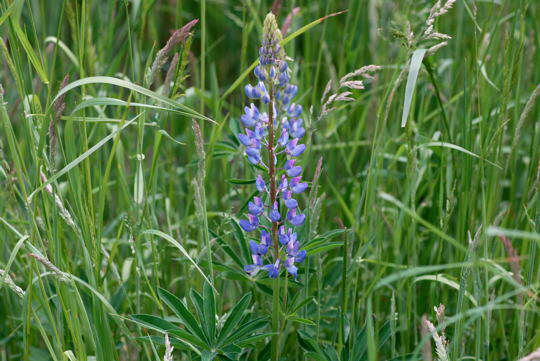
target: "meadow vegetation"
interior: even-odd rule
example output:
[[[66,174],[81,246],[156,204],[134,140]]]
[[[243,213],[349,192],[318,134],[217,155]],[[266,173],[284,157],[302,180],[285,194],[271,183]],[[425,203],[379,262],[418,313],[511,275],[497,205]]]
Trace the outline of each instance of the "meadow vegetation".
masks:
[[[110,0],[0,0],[0,360],[100,360],[303,360],[332,361],[385,360],[540,360],[540,321],[538,303],[540,279],[540,3],[536,0]],[[266,171],[264,148],[248,150],[255,138],[239,139],[245,127],[244,107],[265,95],[253,87],[264,68],[257,68],[263,32],[271,28],[275,48],[260,56],[288,57],[288,68],[281,70],[295,95],[305,132],[289,130],[306,148],[290,142],[284,154],[297,157],[307,189],[297,192],[290,217],[297,238],[279,255],[290,258],[280,269],[258,267],[259,256],[279,251],[260,247],[245,214],[261,214],[257,191],[264,192],[256,175]],[[270,209],[282,196],[269,190]],[[268,228],[278,232],[278,218],[273,214]],[[280,32],[268,22],[274,12]]]

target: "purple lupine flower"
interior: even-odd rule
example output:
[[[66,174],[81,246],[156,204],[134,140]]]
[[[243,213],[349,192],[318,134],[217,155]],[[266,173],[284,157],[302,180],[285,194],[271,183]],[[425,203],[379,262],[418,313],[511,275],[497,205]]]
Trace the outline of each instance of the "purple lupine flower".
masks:
[[[274,264],[269,264],[264,266],[263,268],[266,269],[270,278],[277,278],[277,277],[279,273],[280,261],[279,257]]]
[[[272,223],[277,222],[281,219],[281,216],[278,207],[278,202],[276,201],[273,206],[269,213],[269,217]]]
[[[258,174],[256,180],[256,186],[258,191],[260,192],[264,192],[266,189],[266,185],[264,180],[260,174]]]
[[[262,257],[258,254],[252,254],[252,259],[254,263],[250,265],[245,265],[244,268],[245,271],[252,276],[254,276],[263,266],[263,262]]]
[[[289,67],[288,60],[280,44],[282,37],[273,14],[268,14],[264,23],[262,44],[259,50],[259,63],[254,70],[256,85],[245,85],[245,93],[248,98],[259,102],[245,107],[240,120],[246,130],[236,136],[244,149],[244,153],[251,164],[261,166],[266,170],[265,174],[256,174],[255,186],[259,193],[248,202],[248,219],[240,219],[240,227],[247,232],[260,231],[260,241],[250,240],[250,247],[253,263],[244,267],[246,272],[252,276],[262,269],[266,270],[270,278],[278,277],[281,265],[296,279],[298,275],[298,264],[306,258],[306,250],[300,250],[301,245],[295,229],[304,223],[306,216],[301,212],[298,195],[304,192],[308,187],[308,183],[302,181],[302,168],[297,158],[306,151],[306,145],[299,140],[306,134],[301,116],[303,107],[293,101],[298,92],[298,87],[290,83],[292,73]]]
[[[289,209],[293,209],[298,207],[298,202],[294,199],[292,197],[292,191],[290,190],[288,190],[284,192],[283,196],[284,202],[287,208]]]
[[[297,277],[297,272],[298,268],[294,265],[295,259],[294,257],[287,257],[284,263],[284,265],[286,269],[290,274],[294,276],[295,280]]]
[[[253,200],[253,202],[249,202],[248,205],[248,209],[249,213],[254,215],[257,216],[261,214],[263,212],[264,208],[262,201],[260,197],[254,197]]]
[[[309,184],[305,182],[301,182],[301,176],[297,176],[299,177],[294,177],[290,182],[290,187],[293,193],[294,193],[298,194],[303,192],[307,189],[308,185]]]
[[[248,220],[241,219],[239,223],[242,228],[247,232],[251,232],[255,230],[259,225],[259,221],[258,217],[251,214],[248,215]]]

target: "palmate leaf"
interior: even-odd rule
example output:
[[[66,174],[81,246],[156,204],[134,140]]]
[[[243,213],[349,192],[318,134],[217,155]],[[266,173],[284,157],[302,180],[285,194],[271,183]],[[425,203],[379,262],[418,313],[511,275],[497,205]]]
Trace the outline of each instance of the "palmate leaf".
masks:
[[[144,314],[137,314],[131,316],[132,321],[142,326],[162,333],[166,333],[180,340],[189,344],[193,347],[202,348],[206,346],[204,342],[201,339],[187,331],[175,325],[168,321],[156,316]]]
[[[217,234],[216,232],[211,229],[209,229],[211,235],[216,241],[216,242],[239,267],[243,267],[244,263],[234,250],[224,241],[222,237]]]
[[[201,356],[201,360],[236,360],[238,355],[246,348],[272,335],[272,333],[259,333],[268,323],[267,319],[263,317],[252,320],[251,314],[246,312],[251,300],[251,294],[245,295],[230,311],[222,327],[218,328],[215,294],[211,285],[204,284],[203,295],[192,289],[189,294],[196,312],[191,312],[185,303],[174,295],[166,290],[158,287],[158,294],[161,300],[171,308],[185,328],[181,328],[164,319],[149,315],[133,315],[132,319],[144,327],[168,334],[175,339],[190,347],[194,351]]]
[[[164,337],[160,336],[153,336],[152,335],[148,336],[136,337],[135,339],[140,341],[149,342],[156,345],[165,346],[165,341]],[[193,350],[193,348],[187,345],[181,341],[172,337],[170,339],[170,343],[175,349],[180,350]]]
[[[161,332],[166,332],[173,329],[178,328],[178,327],[168,321],[156,316],[145,314],[136,314],[131,316],[131,319],[138,324],[144,327],[155,330]]]
[[[250,254],[250,252],[248,248],[248,243],[246,240],[243,232],[237,221],[231,217],[230,220],[231,225],[233,226],[234,232],[233,231],[234,236],[238,243],[242,252],[242,256],[243,256],[245,264],[249,264],[251,259]]]
[[[215,352],[212,352],[208,350],[204,350],[201,354],[201,361],[207,361],[214,360],[215,355],[216,356]]]
[[[245,338],[243,340],[236,342],[237,345],[241,347],[245,347],[249,346],[274,335],[274,333],[270,332],[259,334]]]
[[[200,319],[202,320],[203,318],[203,299],[199,292],[198,293],[195,289],[191,289],[190,292],[190,298],[193,304],[197,310],[197,314],[198,314]],[[203,331],[205,331],[204,328]]]
[[[207,344],[208,340],[206,336],[195,318],[192,314],[187,308],[181,300],[165,289],[159,288],[158,291],[161,300],[166,303],[181,320],[187,329],[192,333],[197,336]]]
[[[230,334],[236,327],[240,321],[251,300],[251,294],[247,294],[238,302],[230,312],[223,326],[220,331],[217,342],[219,344],[227,338]]]
[[[243,341],[245,336],[248,336],[257,331],[263,328],[267,325],[268,321],[265,317],[262,317],[245,323],[241,326],[231,335],[224,341],[224,344],[229,344],[238,343]]]
[[[214,344],[216,332],[216,309],[215,298],[214,293],[212,288],[209,284],[205,283],[203,289],[203,316],[204,328],[209,339],[211,344]]]
[[[340,361],[339,358],[337,351],[332,347],[329,345],[325,345],[322,350],[328,361]]]
[[[297,322],[298,323],[307,325],[312,326],[316,326],[316,325],[313,321],[308,319],[295,316],[288,316],[287,319],[293,322]]]
[[[299,344],[303,349],[309,353],[313,357],[313,355],[317,355],[323,359],[321,360],[325,360],[325,358],[322,354],[322,352],[316,340],[311,337],[307,332],[300,330],[297,331],[297,336]],[[318,359],[322,359],[320,358],[315,358]]]

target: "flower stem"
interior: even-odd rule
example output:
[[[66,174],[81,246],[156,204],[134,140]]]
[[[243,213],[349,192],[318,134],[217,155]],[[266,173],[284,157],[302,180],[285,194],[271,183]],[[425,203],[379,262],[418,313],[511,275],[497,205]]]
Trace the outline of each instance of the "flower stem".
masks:
[[[276,172],[274,158],[275,158],[274,137],[275,130],[274,129],[274,113],[274,91],[273,86],[270,86],[269,93],[269,97],[270,99],[268,107],[269,120],[268,131],[269,129],[268,140],[268,153],[269,157],[268,162],[269,171],[270,189],[270,207],[273,207],[274,203],[277,199]],[[278,222],[272,222],[272,241],[274,245],[275,251],[275,260],[279,259],[278,227]]]
[[[273,283],[273,293],[272,316],[272,327],[274,334],[272,338],[272,361],[279,361],[279,336],[280,332],[279,311],[279,297],[280,287],[279,282],[280,278],[278,276]]]
[[[277,199],[276,172],[274,158],[275,158],[274,137],[274,90],[272,85],[270,85],[269,94],[270,100],[268,106],[269,121],[268,130],[268,154],[269,158],[268,160],[270,187],[270,206],[272,208]],[[279,278],[279,269],[278,272],[278,276],[274,281],[273,294],[272,317],[272,324],[274,335],[272,339],[272,360],[277,361],[279,358]],[[279,259],[278,223],[279,222],[272,222],[272,233],[271,235],[275,253],[275,260]]]

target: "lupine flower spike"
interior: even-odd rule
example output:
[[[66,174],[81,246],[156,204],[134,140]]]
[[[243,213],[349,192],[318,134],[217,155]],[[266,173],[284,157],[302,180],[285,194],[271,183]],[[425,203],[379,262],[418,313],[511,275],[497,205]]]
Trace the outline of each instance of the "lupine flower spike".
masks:
[[[245,271],[253,277],[259,270],[265,270],[270,278],[278,278],[281,266],[296,279],[298,270],[296,264],[302,262],[306,256],[306,250],[300,250],[300,243],[295,229],[303,224],[306,218],[299,208],[299,203],[296,197],[308,188],[308,183],[302,180],[302,170],[298,158],[306,149],[306,145],[300,143],[305,131],[302,118],[302,106],[293,102],[299,87],[290,83],[290,71],[287,58],[281,45],[282,35],[277,25],[274,15],[270,13],[265,17],[262,44],[259,50],[259,65],[253,70],[257,80],[254,85],[246,85],[245,94],[252,102],[245,109],[240,119],[244,127],[244,132],[237,135],[239,141],[242,145],[248,162],[266,171],[257,175],[255,185],[259,194],[249,202],[247,218],[240,220],[240,226],[247,232],[260,232],[260,241],[250,240],[250,247],[253,263],[244,267]],[[253,102],[258,102],[258,107]]]

